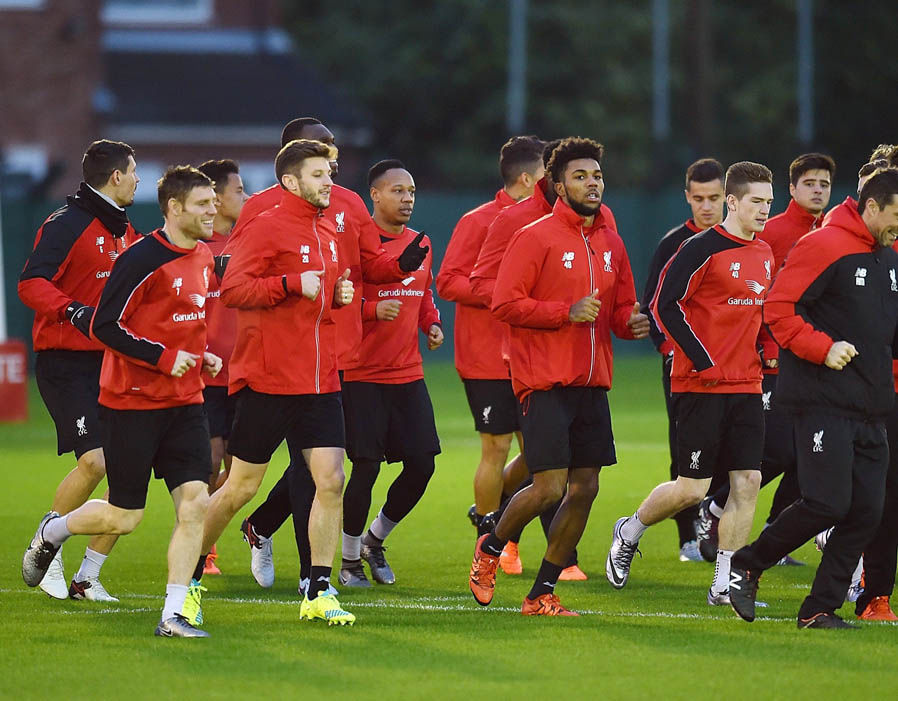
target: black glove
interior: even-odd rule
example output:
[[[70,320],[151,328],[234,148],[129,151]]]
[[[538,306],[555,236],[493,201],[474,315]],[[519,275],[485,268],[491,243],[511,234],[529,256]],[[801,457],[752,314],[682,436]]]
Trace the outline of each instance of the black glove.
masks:
[[[74,327],[87,337],[90,338],[90,324],[95,311],[95,308],[73,300],[65,310],[65,314]]]
[[[403,250],[398,259],[398,263],[401,270],[407,273],[417,270],[423,262],[429,250],[429,246],[420,246],[421,241],[426,234],[422,232]]]
[[[229,253],[228,255],[224,255],[214,256],[214,272],[220,283],[224,276],[226,268],[231,257]]]

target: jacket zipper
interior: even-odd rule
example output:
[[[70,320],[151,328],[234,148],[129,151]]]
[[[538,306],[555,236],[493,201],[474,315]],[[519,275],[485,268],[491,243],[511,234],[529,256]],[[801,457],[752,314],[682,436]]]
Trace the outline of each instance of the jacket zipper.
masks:
[[[587,259],[589,271],[589,295],[595,290],[592,263],[591,248],[585,235],[581,224],[580,228],[581,238],[583,239],[586,250]],[[589,372],[587,380],[587,387],[591,381],[595,359],[595,322],[590,322],[589,326],[590,332],[590,341],[591,345],[590,364]]]
[[[325,294],[323,288],[319,292],[321,303],[318,317],[316,321],[315,328],[316,361],[315,380],[315,390],[316,394],[320,394],[320,353],[319,330],[321,320],[323,317],[325,301]],[[326,272],[326,267],[321,247],[321,242],[317,230],[317,224],[313,217],[312,224],[318,248],[319,258]],[[326,274],[322,276],[322,287],[323,287]]]

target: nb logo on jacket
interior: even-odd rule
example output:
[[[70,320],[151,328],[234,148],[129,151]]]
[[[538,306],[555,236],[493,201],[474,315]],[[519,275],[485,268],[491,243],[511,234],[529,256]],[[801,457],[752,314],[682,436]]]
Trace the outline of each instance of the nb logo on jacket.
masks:
[[[567,269],[572,269],[572,265],[575,255],[574,251],[568,251],[563,253],[562,258],[563,267]]]
[[[867,273],[867,269],[863,267],[857,267],[855,274],[855,280],[856,286],[865,286],[865,281]]]

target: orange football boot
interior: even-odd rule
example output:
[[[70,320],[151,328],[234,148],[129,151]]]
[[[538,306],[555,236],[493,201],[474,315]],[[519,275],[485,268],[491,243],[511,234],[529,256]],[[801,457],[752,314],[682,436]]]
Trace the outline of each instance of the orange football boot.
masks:
[[[485,534],[478,539],[476,543],[470,572],[469,585],[474,598],[480,605],[485,606],[489,604],[493,597],[495,586],[496,574],[499,564],[499,557],[490,555],[484,552],[480,547],[489,534]]]
[[[559,616],[580,616],[576,612],[566,609],[560,602],[558,596],[553,593],[547,593],[539,596],[534,600],[525,597],[522,605],[521,612],[524,615]]]

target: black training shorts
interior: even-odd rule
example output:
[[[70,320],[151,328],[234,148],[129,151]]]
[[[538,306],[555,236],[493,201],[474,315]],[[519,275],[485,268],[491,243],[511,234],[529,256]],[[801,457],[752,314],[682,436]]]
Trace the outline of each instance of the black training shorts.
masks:
[[[229,396],[227,387],[219,386],[208,386],[203,390],[204,406],[209,422],[210,434],[212,438],[220,437],[226,440],[229,438],[235,415],[236,401],[235,396]]]
[[[235,415],[227,451],[233,456],[252,464],[266,464],[288,434],[291,438],[291,444],[300,450],[318,447],[345,447],[345,434],[342,405],[340,392],[320,394],[282,395],[259,393],[247,386],[234,395],[237,401]]]
[[[424,379],[408,383],[388,384],[365,382],[345,382],[343,386],[343,403],[346,420],[347,442],[347,454],[352,461],[364,460],[396,462],[413,457],[438,455],[441,451],[436,429],[433,408]]]
[[[475,430],[480,433],[499,435],[508,434],[520,430],[519,405],[513,391],[511,380],[462,379],[468,403],[474,419]]]
[[[211,473],[211,460],[208,424],[202,404],[147,410],[118,410],[100,406],[110,504],[125,509],[141,509],[145,507],[151,472],[158,479],[164,479],[169,492],[186,482],[197,481],[207,484]]]
[[[39,391],[56,427],[58,455],[74,451],[76,459],[87,451],[102,447],[102,435],[98,414],[99,379],[103,355],[103,351],[44,350],[36,354],[35,375]]]
[[[759,470],[764,448],[764,419],[761,394],[674,393],[677,419],[677,458],[680,476],[698,479],[712,478],[714,474],[742,470]]]
[[[617,463],[606,389],[596,387],[560,386],[544,391],[533,391],[521,404],[522,411],[521,426],[524,441],[523,450],[530,473],[554,469],[581,468],[599,468]]]

